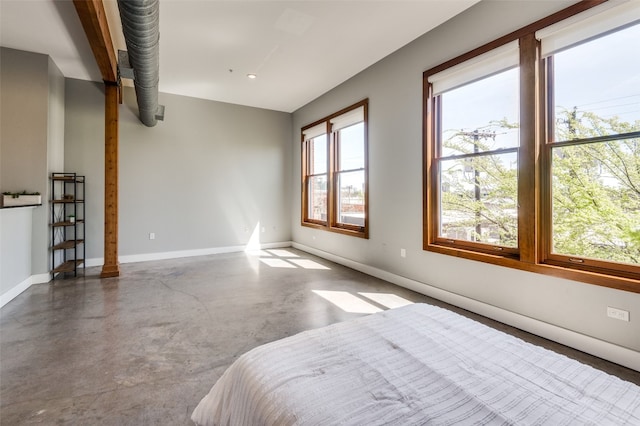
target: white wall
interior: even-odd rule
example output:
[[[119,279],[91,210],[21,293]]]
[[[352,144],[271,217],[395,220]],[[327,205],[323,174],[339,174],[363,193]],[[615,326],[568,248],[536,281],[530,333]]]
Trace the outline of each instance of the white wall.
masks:
[[[246,245],[257,226],[261,244],[290,241],[291,168],[292,160],[290,149],[291,114],[161,93],[159,102],[166,107],[165,119],[152,128],[145,127],[138,119],[134,90],[125,87],[125,105],[120,106],[119,154],[120,160],[119,201],[119,252],[121,256],[184,252]],[[104,97],[101,84],[68,79],[66,85],[66,126],[65,165],[67,169],[87,176],[87,258],[103,257],[104,185]],[[148,233],[155,233],[156,239],[150,241]]]
[[[43,205],[33,210],[32,254],[31,265],[33,274],[44,274],[48,272],[48,259],[49,255],[48,244],[48,200],[47,196],[48,182],[47,163],[49,131],[49,89],[50,77],[49,58],[45,55],[4,48],[0,48],[1,105],[0,112],[1,191],[39,191],[43,196]]]
[[[0,307],[6,303],[30,285],[31,269],[31,253],[32,219],[33,207],[0,209]]]
[[[483,1],[356,76],[294,113],[292,141],[293,163],[292,238],[296,243],[423,283],[425,291],[431,286],[515,313],[640,352],[640,294],[621,291],[422,251],[422,75],[423,71],[490,41],[565,7],[571,2],[545,1]],[[370,240],[364,240],[300,226],[300,128],[365,97],[369,97],[370,221]],[[630,311],[631,322],[623,322],[606,317],[607,305]],[[406,248],[407,258],[400,258],[400,248]]]
[[[3,211],[3,229],[0,239],[4,249],[2,256],[3,267],[0,284],[0,294],[4,304],[9,297],[14,297],[33,283],[48,281],[50,260],[49,239],[50,233],[48,191],[50,187],[48,177],[52,168],[63,168],[64,132],[64,77],[53,61],[46,55],[4,48],[0,49],[0,167],[0,191],[39,191],[42,195],[42,206],[26,210]],[[28,216],[30,229],[26,233],[21,226]],[[28,260],[23,256],[27,250],[29,255]],[[25,247],[25,238],[30,238]]]

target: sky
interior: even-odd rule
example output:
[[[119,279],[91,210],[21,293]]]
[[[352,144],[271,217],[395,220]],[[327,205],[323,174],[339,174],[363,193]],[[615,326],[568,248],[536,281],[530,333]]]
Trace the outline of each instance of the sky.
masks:
[[[556,106],[571,109],[575,106],[580,110],[588,110],[604,118],[609,118],[616,115],[623,121],[634,122],[640,119],[640,24],[608,35],[604,37],[556,54],[554,59],[556,72]]]
[[[639,24],[571,48],[556,54],[554,59],[556,84],[555,91],[556,110],[577,108],[590,111],[604,118],[609,118],[616,115],[623,121],[634,122],[640,119],[640,24]],[[490,121],[506,118],[509,122],[518,123],[518,69],[514,68],[447,92],[443,96],[443,128],[446,132],[445,139],[460,131],[470,131],[487,126]],[[518,146],[517,130],[512,130],[497,136],[493,148]]]

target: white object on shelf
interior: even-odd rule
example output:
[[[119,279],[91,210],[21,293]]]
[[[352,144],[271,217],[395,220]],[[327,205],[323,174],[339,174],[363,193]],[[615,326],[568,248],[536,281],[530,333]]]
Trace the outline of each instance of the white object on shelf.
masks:
[[[20,195],[14,198],[14,196],[10,195],[3,195],[3,206],[6,207],[18,206],[37,205],[42,204],[42,195]]]

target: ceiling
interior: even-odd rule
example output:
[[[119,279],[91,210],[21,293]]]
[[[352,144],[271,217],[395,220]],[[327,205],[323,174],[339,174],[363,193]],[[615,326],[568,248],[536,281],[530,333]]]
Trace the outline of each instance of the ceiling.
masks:
[[[299,0],[295,1],[245,0],[160,0],[160,77],[159,90],[163,92],[281,111],[292,112],[479,1],[475,0],[337,0],[327,1]],[[101,76],[71,0],[0,0],[0,46],[50,55],[65,77],[101,82]],[[126,50],[115,0],[103,0],[115,48]],[[257,74],[257,79],[246,78],[249,73]]]

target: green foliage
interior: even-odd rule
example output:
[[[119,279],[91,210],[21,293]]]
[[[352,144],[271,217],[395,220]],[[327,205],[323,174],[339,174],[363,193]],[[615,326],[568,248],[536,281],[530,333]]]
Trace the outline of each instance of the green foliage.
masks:
[[[38,192],[28,192],[25,190],[21,191],[23,192],[13,192],[7,191],[3,192],[3,195],[11,196],[13,198],[17,198],[22,195],[40,195],[40,193]]]
[[[483,155],[470,158],[444,162],[441,176],[444,190],[441,199],[443,224],[442,235],[449,238],[475,241],[512,247],[517,247],[517,171],[514,155],[506,156],[498,151],[494,154]],[[518,128],[514,123],[508,123],[506,119],[493,122],[484,128],[473,132],[456,132],[445,141],[443,146],[458,155],[492,151],[496,134],[505,129]]]
[[[552,183],[553,199],[553,250],[559,253],[633,264],[640,263],[640,138],[628,137],[611,141],[583,144],[553,149],[553,166]],[[565,111],[566,125],[556,128],[556,138],[560,141],[629,133],[640,127],[640,123],[628,123],[619,121],[617,117],[606,119],[587,112],[578,114],[574,111]]]
[[[640,139],[634,134],[640,127],[640,120],[633,123],[620,121],[617,117],[603,118],[589,112],[582,112],[572,109],[559,113],[556,129],[556,141],[567,141],[614,135],[627,135],[613,140],[559,146],[552,149],[552,219],[553,249],[554,253],[632,264],[640,264]],[[517,247],[517,168],[497,152],[493,154],[442,161],[441,184],[442,235],[449,238],[464,239],[513,247]],[[493,122],[480,132],[456,132],[443,143],[443,147],[456,155],[463,155],[491,150],[493,141],[488,133],[517,128],[517,124],[501,120]]]

